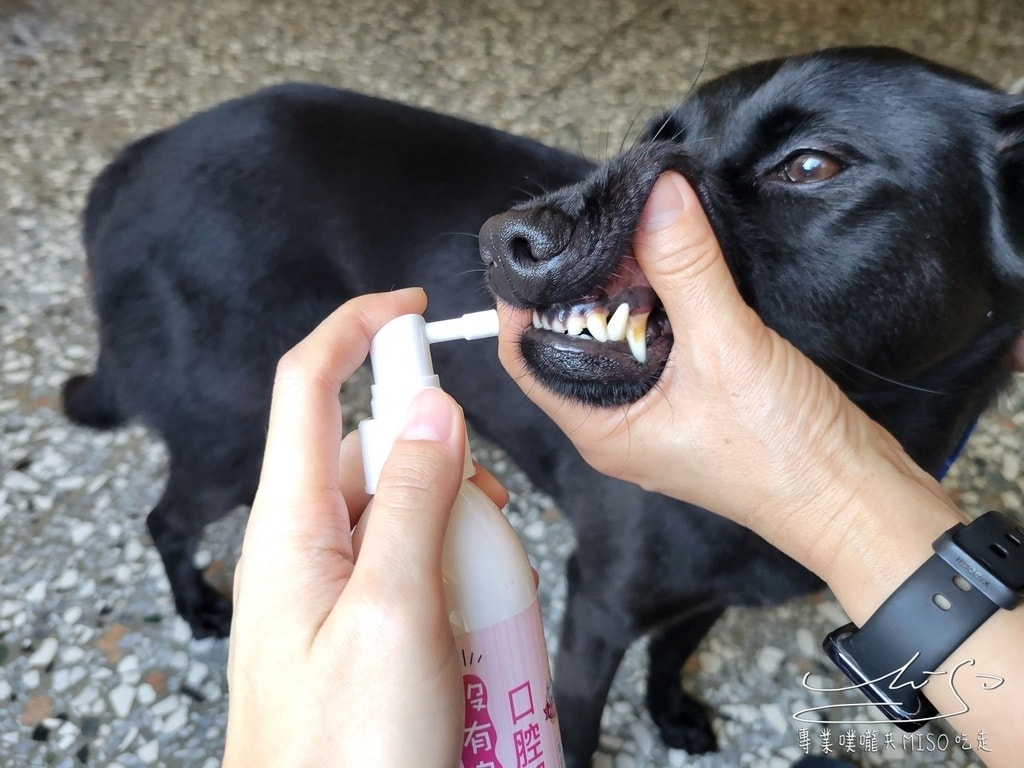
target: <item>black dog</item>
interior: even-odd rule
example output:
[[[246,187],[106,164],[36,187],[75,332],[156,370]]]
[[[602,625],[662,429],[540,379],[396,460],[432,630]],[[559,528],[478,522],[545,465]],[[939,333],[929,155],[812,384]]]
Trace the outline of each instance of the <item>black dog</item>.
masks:
[[[476,242],[460,234],[483,228],[480,241],[491,287],[500,300],[537,310],[535,326],[521,337],[522,353],[547,387],[598,405],[629,403],[656,383],[673,340],[657,299],[633,266],[630,239],[653,182],[666,168],[683,172],[699,192],[742,293],[763,318],[827,370],[859,405],[891,430],[920,464],[936,474],[1012,370],[1024,299],[1024,104],[974,79],[889,49],[842,49],[750,66],[707,84],[676,109],[653,120],[636,145],[603,167],[527,140],[439,115],[318,86],[288,85],[234,100],[130,146],[99,176],[89,198],[83,229],[102,341],[96,373],[67,382],[64,409],[77,422],[106,427],[137,417],[160,434],[170,448],[170,481],[147,523],[165,563],[178,609],[198,636],[228,632],[230,607],[195,571],[190,558],[203,526],[254,495],[275,360],[331,310],[353,295],[413,284],[427,287],[434,317],[486,307]],[[492,345],[480,343],[438,347],[435,366],[476,427],[503,447],[536,484],[553,495],[573,522],[579,545],[569,564],[569,600],[556,672],[556,697],[569,766],[589,765],[609,684],[627,646],[642,633],[653,632],[647,702],[666,742],[696,752],[715,747],[707,712],[678,689],[679,668],[727,605],[769,605],[818,588],[819,580],[745,530],[707,512],[594,474],[500,368]],[[625,341],[603,341],[601,316],[629,304]],[[527,188],[557,190],[525,202]]]

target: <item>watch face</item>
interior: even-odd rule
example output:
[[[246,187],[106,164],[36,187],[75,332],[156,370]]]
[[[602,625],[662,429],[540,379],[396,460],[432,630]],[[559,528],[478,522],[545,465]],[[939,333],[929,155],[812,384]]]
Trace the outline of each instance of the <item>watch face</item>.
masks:
[[[833,662],[883,715],[888,721],[907,732],[915,731],[937,716],[937,711],[923,695],[909,684],[895,690],[888,687],[893,678],[892,673],[876,678],[868,677],[846,647],[845,642],[857,629],[851,624],[833,631],[824,640],[823,649]]]

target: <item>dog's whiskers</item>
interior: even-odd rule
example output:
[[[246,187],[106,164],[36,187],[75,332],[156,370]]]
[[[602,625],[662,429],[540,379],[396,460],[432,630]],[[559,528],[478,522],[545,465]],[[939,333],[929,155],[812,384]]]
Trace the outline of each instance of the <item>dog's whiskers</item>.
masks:
[[[621,154],[624,150],[628,138],[633,131],[642,111],[638,109],[634,113],[627,128],[623,134],[618,151]],[[633,140],[632,146],[636,146],[642,135],[636,135]]]
[[[854,369],[871,377],[905,390],[938,396],[950,396],[952,393],[948,391],[931,389],[910,384],[883,375],[843,357],[839,355],[833,355],[834,359]]]

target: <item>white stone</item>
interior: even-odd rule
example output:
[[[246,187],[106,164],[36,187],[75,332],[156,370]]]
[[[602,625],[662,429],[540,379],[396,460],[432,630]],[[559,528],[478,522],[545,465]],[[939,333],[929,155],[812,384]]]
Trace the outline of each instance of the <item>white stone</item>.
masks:
[[[72,527],[71,532],[72,543],[76,546],[80,546],[92,536],[95,530],[95,525],[90,522],[81,522]]]
[[[141,704],[148,707],[156,701],[156,691],[149,683],[144,683],[138,687],[136,694],[136,700]]]
[[[79,667],[58,668],[53,675],[53,689],[57,692],[62,692],[66,691],[79,682],[87,677],[87,668]]]
[[[10,490],[22,493],[31,494],[35,493],[41,489],[40,485],[36,480],[22,472],[18,471],[8,471],[2,483]],[[28,379],[26,375],[22,381],[18,381],[19,376],[9,373],[4,377],[15,383],[22,383]]]
[[[138,660],[134,655],[127,655],[119,663],[117,667],[117,671],[122,682],[135,686],[141,678],[141,673]]]
[[[1012,450],[1005,452],[1002,459],[1002,467],[1001,471],[1003,476],[1007,481],[1014,482],[1020,478],[1021,466],[1020,457]]]
[[[117,750],[123,750],[128,748],[136,739],[139,733],[139,727],[133,725],[126,733],[122,740]]]
[[[75,696],[71,703],[74,710],[80,711],[92,711],[92,707],[99,699],[99,690],[94,686],[87,686]]]
[[[166,717],[176,710],[181,707],[183,703],[180,696],[176,694],[172,694],[167,696],[163,699],[155,703],[151,708],[151,712],[155,715],[161,717]]]
[[[722,667],[722,658],[716,653],[705,651],[699,651],[697,655],[698,663],[700,670],[710,675],[714,675],[720,672]]]
[[[803,657],[816,658],[820,648],[819,644],[815,640],[813,633],[805,627],[801,627],[796,630],[796,638],[798,650]]]
[[[59,644],[56,638],[50,637],[46,637],[40,644],[37,650],[33,653],[29,659],[29,664],[34,667],[46,667],[53,661],[59,648]]]
[[[56,729],[56,741],[61,751],[67,752],[73,745],[79,734],[79,729],[72,721],[65,721]]]
[[[527,524],[523,529],[523,536],[532,541],[539,541],[543,540],[547,532],[547,527],[543,521],[537,520]]]
[[[774,704],[762,706],[761,710],[764,722],[773,730],[777,733],[786,733],[789,728],[789,720],[783,713],[780,707]]]
[[[66,591],[74,587],[78,580],[79,573],[76,568],[70,567],[62,572],[50,585],[57,591]]]
[[[135,687],[126,683],[122,683],[110,691],[108,698],[114,713],[119,717],[123,718],[127,716],[131,710],[135,697]]]
[[[161,730],[165,733],[171,734],[176,733],[187,725],[188,721],[188,707],[180,707],[165,718],[162,724]]]
[[[157,740],[152,740],[140,746],[135,752],[139,760],[146,764],[154,764],[159,756],[159,746]]]
[[[193,558],[193,564],[197,569],[202,570],[208,567],[213,562],[213,557],[210,551],[206,549],[200,549],[195,554]]]
[[[193,688],[200,688],[207,678],[209,673],[208,667],[203,662],[194,662],[187,671],[185,678],[186,684]]]
[[[757,654],[757,664],[760,669],[769,675],[773,675],[778,671],[782,661],[785,657],[785,652],[776,647],[770,646],[765,646],[760,649]]]
[[[85,485],[85,481],[83,477],[69,476],[65,476],[54,481],[53,490],[60,492],[77,490],[81,488]]]
[[[653,735],[646,721],[639,721],[631,724],[630,730],[636,745],[637,752],[641,754],[649,754],[654,746]]]
[[[39,603],[45,599],[47,592],[47,584],[45,580],[40,580],[33,584],[25,594],[25,601],[29,603]]]
[[[96,582],[94,578],[89,577],[82,580],[77,591],[77,595],[80,599],[93,597],[97,593]]]
[[[124,555],[127,560],[132,562],[140,560],[144,557],[147,549],[142,543],[135,539],[131,539],[125,544]]]

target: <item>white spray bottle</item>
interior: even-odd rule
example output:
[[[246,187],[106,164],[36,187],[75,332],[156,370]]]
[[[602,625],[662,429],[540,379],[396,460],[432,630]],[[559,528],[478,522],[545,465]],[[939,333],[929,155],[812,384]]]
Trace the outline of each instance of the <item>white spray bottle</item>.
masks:
[[[550,671],[533,571],[516,533],[502,513],[485,493],[467,480],[476,472],[467,444],[463,485],[453,508],[443,548],[442,575],[450,621],[460,662],[465,709],[461,768],[565,767],[552,693]],[[419,390],[440,386],[430,358],[429,344],[441,341],[494,337],[498,331],[496,311],[491,310],[427,324],[420,315],[404,315],[383,326],[371,342],[371,362],[374,374],[371,396],[372,417],[359,424],[367,492],[374,494],[382,467],[403,425],[409,406]],[[371,511],[369,506],[353,536],[358,547],[362,526]]]

